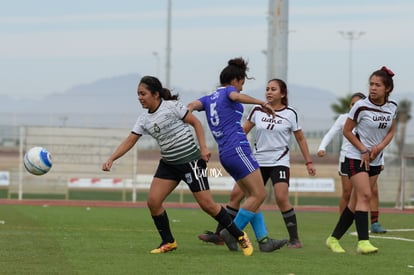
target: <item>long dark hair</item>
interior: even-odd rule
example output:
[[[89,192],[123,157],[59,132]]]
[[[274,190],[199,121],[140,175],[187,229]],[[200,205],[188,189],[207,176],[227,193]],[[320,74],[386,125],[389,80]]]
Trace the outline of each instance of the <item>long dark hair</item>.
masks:
[[[144,84],[149,91],[150,91],[153,96],[157,93],[159,93],[160,98],[164,99],[165,100],[178,100],[178,94],[172,95],[170,90],[166,88],[162,87],[162,85],[159,79],[155,77],[151,76],[143,76],[138,84]]]
[[[351,102],[354,97],[359,97],[361,99],[365,99],[366,97],[363,93],[359,92],[356,92],[352,94],[350,98],[350,100]]]
[[[281,94],[285,96],[281,98],[281,103],[286,106],[288,106],[288,92],[287,85],[283,80],[276,78],[272,79],[267,82],[269,83],[273,81],[277,82],[279,86]]]
[[[221,71],[220,76],[220,83],[221,85],[225,85],[230,84],[230,82],[234,79],[240,80],[245,78],[250,79],[252,79],[247,76],[247,71],[249,70],[247,61],[240,57],[236,58],[234,58],[229,60],[227,66]]]

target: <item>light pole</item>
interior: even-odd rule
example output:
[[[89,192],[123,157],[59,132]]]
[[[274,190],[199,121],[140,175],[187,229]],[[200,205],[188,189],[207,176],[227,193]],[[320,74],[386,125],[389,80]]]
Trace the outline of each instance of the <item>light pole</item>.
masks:
[[[160,75],[160,57],[158,52],[157,51],[153,51],[152,54],[155,57],[156,61],[156,75],[155,75],[158,79]]]
[[[269,80],[276,77],[287,81],[288,60],[288,49],[289,11],[289,0],[269,0],[268,17],[268,37],[266,53],[267,61],[267,80]]]
[[[168,0],[167,3],[167,37],[166,56],[165,70],[166,72],[165,87],[169,87],[170,88],[171,65],[171,29],[172,9],[172,0]]]
[[[353,62],[353,41],[359,39],[363,34],[364,36],[365,32],[357,31],[339,31],[340,34],[344,39],[349,40],[349,87],[349,93],[352,93],[352,80]]]

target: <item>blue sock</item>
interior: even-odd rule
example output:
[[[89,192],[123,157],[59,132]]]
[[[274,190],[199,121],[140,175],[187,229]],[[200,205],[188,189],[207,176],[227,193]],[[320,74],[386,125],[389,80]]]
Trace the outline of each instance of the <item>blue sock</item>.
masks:
[[[242,230],[244,229],[251,220],[254,217],[255,213],[242,208],[240,208],[234,220],[234,222],[239,229]]]
[[[252,226],[257,240],[259,241],[265,238],[268,234],[264,219],[264,217],[261,211],[254,215],[250,222]]]

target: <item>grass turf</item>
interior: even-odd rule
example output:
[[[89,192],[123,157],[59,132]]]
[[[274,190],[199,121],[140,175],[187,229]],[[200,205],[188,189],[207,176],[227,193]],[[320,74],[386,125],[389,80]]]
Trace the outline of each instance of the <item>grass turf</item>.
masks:
[[[207,229],[214,230],[215,221],[199,209],[168,209],[172,230],[179,246],[176,251],[159,255],[153,255],[148,252],[159,245],[160,241],[147,208],[100,208],[52,206],[47,207],[35,206],[0,205],[0,274],[7,274],[357,274],[362,273],[385,274],[413,274],[414,259],[412,255],[414,242],[414,231],[400,232],[389,232],[379,237],[396,237],[392,239],[371,238],[372,243],[380,249],[379,253],[372,255],[359,255],[355,253],[357,238],[352,235],[345,235],[341,243],[348,253],[334,254],[327,249],[324,242],[334,227],[338,217],[338,213],[306,212],[298,212],[299,231],[304,247],[300,249],[289,249],[285,247],[278,251],[270,253],[260,253],[255,242],[256,251],[252,257],[245,257],[239,252],[229,252],[225,246],[217,246],[199,241],[196,236]],[[389,229],[414,229],[413,216],[409,214],[384,214],[379,217],[383,226]],[[280,213],[273,211],[264,212],[270,236],[274,238],[286,238],[287,234]],[[246,230],[253,242],[254,236],[249,225]],[[409,240],[399,240],[395,238],[403,238]]]

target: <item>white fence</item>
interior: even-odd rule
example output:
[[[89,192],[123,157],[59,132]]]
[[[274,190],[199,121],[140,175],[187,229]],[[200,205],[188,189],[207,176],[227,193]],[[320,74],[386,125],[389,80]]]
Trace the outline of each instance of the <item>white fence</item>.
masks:
[[[154,148],[153,140],[147,136],[142,137],[137,147],[116,162],[111,173],[101,171],[101,165],[113,151],[118,144],[129,134],[130,129],[83,128],[61,127],[33,127],[24,126],[19,128],[19,136],[12,140],[17,140],[20,148],[20,161],[6,173],[0,173],[0,188],[9,190],[8,195],[22,199],[24,194],[68,194],[68,179],[74,178],[83,179],[95,178],[102,179],[101,183],[119,179],[123,182],[134,181],[134,185],[124,185],[124,190],[130,191],[133,187],[140,188],[145,184],[149,184],[150,180],[145,179],[146,183],[139,183],[146,176],[142,175],[137,177],[137,168],[138,148]],[[381,174],[378,182],[381,202],[396,202],[396,206],[405,207],[411,207],[414,203],[414,161],[412,157],[406,159],[404,163],[391,152],[386,155],[385,169]],[[52,171],[43,176],[33,176],[26,172],[22,164],[23,155],[26,150],[33,146],[42,146],[46,148],[52,153],[53,161]],[[315,188],[324,187],[321,179],[328,178],[334,178],[338,196],[339,196],[340,180],[335,170],[322,175],[322,171],[316,162],[319,179],[306,185],[308,189],[311,184],[315,195],[319,192]],[[232,180],[222,179],[221,183],[215,181],[214,177],[209,177],[213,191],[229,191],[233,184]],[[296,191],[296,184],[295,179],[291,177],[291,192],[296,194],[304,191]],[[327,191],[326,196],[332,196],[333,192]],[[297,177],[307,176],[294,173]],[[404,151],[413,152],[412,148]],[[401,190],[400,194],[397,190]]]
[[[10,181],[9,196],[14,193],[18,193],[18,198],[22,199],[24,193],[67,194],[67,179],[72,178],[134,178],[136,174],[137,160],[137,149],[133,149],[115,163],[110,173],[101,170],[102,164],[110,155],[123,139],[129,134],[129,130],[125,129],[83,128],[39,127],[21,127],[19,139],[20,141],[20,158],[18,171],[12,171]],[[35,176],[28,173],[23,166],[23,157],[25,152],[30,148],[36,146],[42,146],[51,152],[53,165],[51,171],[44,175],[40,176]]]

